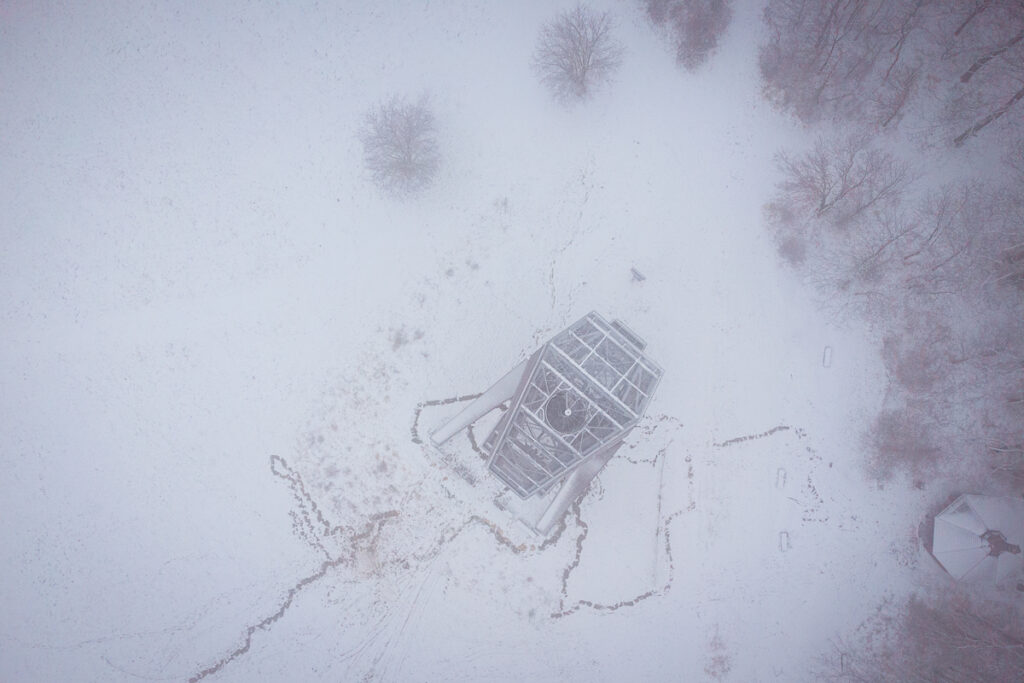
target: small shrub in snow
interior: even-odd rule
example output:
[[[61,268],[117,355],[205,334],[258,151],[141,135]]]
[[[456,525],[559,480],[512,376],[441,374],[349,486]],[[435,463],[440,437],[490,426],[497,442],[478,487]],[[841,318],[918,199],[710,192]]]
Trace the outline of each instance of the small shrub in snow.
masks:
[[[364,152],[364,165],[374,181],[387,192],[400,195],[419,190],[429,185],[435,176],[439,161],[439,154],[435,136],[434,117],[425,96],[412,103],[396,96],[376,106],[367,113],[360,136]]]
[[[541,80],[557,98],[568,101],[586,98],[598,85],[608,81],[621,62],[622,49],[612,36],[612,22],[607,12],[598,12],[582,4],[559,15],[541,29],[533,61]]]

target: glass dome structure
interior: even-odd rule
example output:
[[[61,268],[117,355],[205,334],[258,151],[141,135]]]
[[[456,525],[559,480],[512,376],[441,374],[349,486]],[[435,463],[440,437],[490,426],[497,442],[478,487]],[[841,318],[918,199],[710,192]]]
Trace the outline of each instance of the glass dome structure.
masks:
[[[664,371],[643,353],[645,343],[618,320],[610,323],[595,312],[591,312],[548,341],[526,362],[507,411],[482,445],[491,471],[521,497],[525,498],[543,491],[585,462],[613,450],[642,417]]]

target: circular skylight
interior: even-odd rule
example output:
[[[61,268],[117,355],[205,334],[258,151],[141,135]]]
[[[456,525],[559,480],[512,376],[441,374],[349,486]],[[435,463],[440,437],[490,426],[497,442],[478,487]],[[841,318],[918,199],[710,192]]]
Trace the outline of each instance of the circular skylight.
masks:
[[[563,434],[571,434],[577,432],[587,424],[589,402],[582,396],[574,391],[562,390],[553,394],[549,399],[545,407],[545,420],[550,427]]]

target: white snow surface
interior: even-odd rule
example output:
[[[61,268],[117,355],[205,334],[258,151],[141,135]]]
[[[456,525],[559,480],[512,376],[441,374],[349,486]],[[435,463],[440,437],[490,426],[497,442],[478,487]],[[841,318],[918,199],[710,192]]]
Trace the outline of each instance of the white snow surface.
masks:
[[[832,322],[815,306],[808,289],[780,266],[762,226],[761,207],[771,194],[776,150],[806,144],[808,135],[761,100],[756,64],[761,8],[742,2],[717,54],[694,75],[679,69],[633,3],[592,3],[613,11],[626,54],[615,81],[581,106],[561,107],[542,89],[528,65],[539,25],[567,2],[58,3],[0,2],[0,311],[5,341],[0,352],[0,603],[0,680],[437,681],[806,680],[831,637],[862,621],[883,596],[905,588],[916,565],[916,525],[923,494],[896,484],[880,490],[862,475],[860,432],[879,405],[884,378],[876,343],[866,331]],[[454,467],[484,470],[462,434],[438,451],[414,441],[460,407],[426,403],[482,391],[554,333],[591,309],[627,321],[666,371],[647,417],[546,547],[494,504],[485,481],[469,486]],[[438,182],[421,195],[398,201],[377,191],[363,172],[356,132],[366,109],[392,93],[430,93],[444,159]]]

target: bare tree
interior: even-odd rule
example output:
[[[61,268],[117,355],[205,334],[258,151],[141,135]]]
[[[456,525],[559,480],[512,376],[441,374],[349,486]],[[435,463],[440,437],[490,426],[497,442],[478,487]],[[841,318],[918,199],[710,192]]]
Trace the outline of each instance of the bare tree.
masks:
[[[926,395],[933,391],[947,372],[949,346],[951,342],[951,331],[940,316],[925,310],[905,329],[890,332],[883,341],[883,358],[891,381],[907,392],[914,395]]]
[[[920,65],[911,66],[900,64],[894,66],[876,90],[872,93],[868,107],[868,115],[871,120],[877,123],[883,128],[899,123],[905,115],[909,105],[918,94],[922,71]]]
[[[678,63],[691,71],[704,63],[715,50],[722,35],[728,27],[732,18],[732,0],[643,0],[649,18],[655,25],[667,29],[674,46]]]
[[[920,226],[916,216],[904,208],[904,195],[915,177],[909,165],[887,152],[877,149],[867,135],[855,134],[844,137],[819,138],[811,150],[798,156],[781,153],[775,159],[782,173],[775,196],[765,208],[766,218],[773,231],[780,256],[799,269],[818,290],[823,302],[835,313],[844,316],[855,313],[877,316],[882,310],[896,306],[902,295],[903,257],[915,244]]]
[[[982,312],[976,325],[964,338],[956,360],[956,372],[965,378],[956,396],[957,405],[972,417],[972,441],[985,450],[983,454],[996,477],[995,483],[1024,482],[1024,432],[1020,429],[1024,422],[1024,305],[1020,305],[1018,296],[1018,305],[998,307]]]
[[[838,313],[862,315],[886,331],[882,350],[889,380],[885,405],[866,435],[868,471],[881,480],[900,470],[922,480],[956,472],[978,474],[987,462],[1001,477],[1024,477],[1024,462],[1019,426],[1024,423],[1024,221],[1024,178],[1001,189],[974,182],[937,188],[912,204],[905,195],[911,174],[901,162],[874,149],[860,136],[837,140],[822,139],[804,156],[780,155],[781,178],[775,198],[765,209],[781,254],[816,286],[826,307]]]
[[[770,35],[759,56],[767,97],[806,122],[824,120],[874,131],[887,127],[890,140],[902,124],[915,141],[959,146],[982,134],[1008,149],[1004,167],[979,170],[974,178],[912,195],[910,169],[865,135],[820,138],[809,153],[778,155],[781,178],[765,213],[781,256],[817,287],[827,307],[861,315],[886,333],[883,354],[889,379],[885,403],[866,437],[870,469],[881,478],[900,470],[921,479],[938,475],[980,474],[986,464],[1000,478],[1024,481],[1024,301],[1024,51],[1024,3],[1017,0],[768,0],[764,18]]]
[[[1018,187],[1024,188],[1024,130],[1021,134],[1007,146],[1007,151],[1004,157],[1004,164],[1012,170]]]
[[[805,122],[833,118],[884,127],[895,126],[913,111],[918,128],[959,146],[993,125],[1020,130],[1022,117],[1015,115],[1024,99],[1024,5],[1017,0],[827,0],[811,3],[802,0],[769,0],[764,16],[770,35],[759,56],[766,96],[782,109],[791,111]]]
[[[432,182],[439,163],[439,154],[435,134],[434,117],[425,95],[412,103],[397,95],[371,109],[366,115],[360,136],[364,152],[364,164],[374,181],[387,192],[398,195],[403,195],[424,188]]]
[[[899,206],[888,206],[878,210],[869,212],[837,229],[827,220],[813,221],[809,239],[801,241],[795,236],[784,237],[777,235],[779,254],[788,259],[792,251],[804,248],[803,260],[799,267],[809,283],[817,289],[821,305],[838,317],[861,316],[876,322],[883,322],[898,315],[905,297],[901,279],[904,275],[901,257],[919,227]]]
[[[769,42],[761,49],[760,65],[768,97],[779,106],[792,111],[805,122],[833,116],[848,118],[860,115],[875,86],[872,77],[879,70],[892,70],[892,65],[883,61],[892,54],[897,63],[916,26],[916,2],[912,0],[828,0],[812,3],[796,0],[771,0],[765,10],[765,20],[770,32]],[[890,35],[893,27],[899,27],[896,35]]]
[[[868,432],[867,443],[869,449],[867,457],[867,471],[879,481],[885,481],[897,472],[906,472],[919,481],[931,478],[942,466],[950,454],[944,448],[945,444],[935,438],[937,424],[930,414],[932,408],[927,401],[917,400],[905,406],[886,409],[879,413]]]
[[[992,203],[998,217],[994,228],[990,233],[991,237],[988,256],[994,261],[997,275],[995,281],[998,285],[1015,289],[1017,293],[1024,291],[1024,156],[1011,157],[1011,165],[1015,166],[1016,176],[1008,186],[997,191]],[[1024,139],[1015,147],[1016,154],[1024,155]]]
[[[973,598],[957,589],[930,596],[912,596],[900,606],[896,615],[877,615],[867,631],[883,633],[887,638],[864,638],[859,644],[841,643],[842,658],[823,658],[824,671],[819,672],[819,680],[850,681],[877,683],[896,681],[908,683],[982,683],[1024,680],[1024,631],[1012,605],[1001,605]]]
[[[855,134],[842,138],[819,138],[808,154],[796,158],[781,152],[777,157],[777,163],[784,176],[778,185],[779,191],[801,210],[816,218],[828,216],[837,227],[841,227],[868,210],[898,199],[912,179],[909,166],[889,153],[875,147],[870,137],[864,134]]]
[[[948,68],[940,74],[951,83],[950,93],[939,119],[941,126],[948,131],[954,145],[960,146],[997,122],[1008,123],[1010,128],[1020,130],[1021,116],[1011,116],[1024,105],[1019,104],[1024,97],[1024,5],[1016,0],[989,0],[972,6],[953,32],[948,29],[961,18],[963,8],[946,16],[941,30],[937,32],[942,41],[944,62]]]
[[[562,13],[541,28],[533,59],[533,63],[542,81],[558,99],[565,101],[584,99],[599,85],[608,81],[621,62],[622,48],[612,37],[612,21],[607,12],[598,12],[581,3],[574,8]]]
[[[944,471],[977,474],[987,464],[998,479],[1024,481],[1024,447],[1020,427],[1024,420],[1024,287],[1018,275],[1024,272],[1024,224],[1014,192],[987,189],[976,183],[959,188],[945,188],[926,197],[917,213],[917,228],[898,250],[897,258],[883,265],[893,273],[883,289],[896,299],[887,317],[883,355],[889,379],[886,407],[869,434],[871,471],[879,477],[900,469],[924,478]]]

